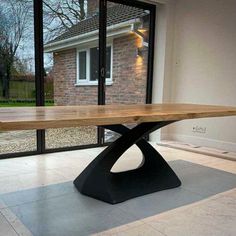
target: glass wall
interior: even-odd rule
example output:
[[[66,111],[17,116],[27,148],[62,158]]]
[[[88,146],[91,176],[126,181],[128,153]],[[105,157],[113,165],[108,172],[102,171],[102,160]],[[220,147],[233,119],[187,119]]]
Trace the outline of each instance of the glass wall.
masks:
[[[143,8],[110,2],[108,0],[107,13],[107,47],[112,47],[111,54],[107,53],[107,68],[108,76],[106,80],[106,104],[146,104],[147,85],[148,75],[149,31],[150,11]],[[105,142],[110,142],[115,140],[119,135],[108,130],[105,130]]]
[[[54,106],[95,105],[104,103],[104,93],[106,98],[105,104],[143,104],[150,101],[151,95],[150,91],[152,80],[152,71],[150,67],[153,58],[150,52],[151,45],[154,26],[153,6],[137,1],[123,1],[131,6],[107,1],[107,15],[101,14],[101,23],[107,19],[107,42],[105,55],[99,53],[99,32],[102,37],[104,23],[99,26],[99,0],[83,0],[79,1],[65,0],[30,1],[26,0],[0,0],[0,107],[12,107],[16,109],[22,106],[35,106],[37,97],[37,104],[43,104],[43,98],[46,106]],[[58,150],[68,150],[72,147],[90,146],[111,142],[119,136],[105,129],[105,136],[94,126],[88,127],[80,127],[60,129],[49,129],[45,131],[39,131],[37,140],[35,131],[0,132],[0,158],[4,158],[6,154],[25,155],[25,152],[34,151],[41,153]],[[104,78],[105,64],[106,68],[105,92],[102,83],[98,94],[98,77]],[[99,71],[99,57],[103,60]],[[101,36],[100,46],[105,44]],[[37,70],[37,82],[35,78],[35,66]],[[34,42],[34,31],[38,36]],[[37,58],[33,55],[36,47]],[[42,66],[42,54],[44,58],[44,66]],[[41,10],[43,10],[42,20],[41,22]],[[38,89],[36,94],[35,81]],[[104,4],[101,10],[105,10]],[[104,65],[104,55],[106,61]]]
[[[49,1],[44,1],[44,44],[45,76],[45,92],[46,105],[66,106],[81,105],[98,105],[98,56],[99,55],[98,44],[99,14],[99,1],[90,0],[86,1],[80,1],[64,0],[56,1],[53,0]],[[56,129],[50,129],[46,130],[46,149],[58,148],[84,145],[97,144],[98,140],[97,135],[97,127],[91,126],[87,127],[83,127]]]
[[[33,6],[33,1],[1,0],[0,3],[0,107],[10,107],[16,109],[22,106],[35,106],[35,77],[34,54],[34,35]],[[36,150],[36,131],[32,130],[22,131],[0,132],[0,154],[26,152]]]

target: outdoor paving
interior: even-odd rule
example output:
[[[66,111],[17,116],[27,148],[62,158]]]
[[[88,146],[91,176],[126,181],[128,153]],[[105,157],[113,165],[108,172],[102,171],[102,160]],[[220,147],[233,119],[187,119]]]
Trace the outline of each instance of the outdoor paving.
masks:
[[[217,235],[236,236],[236,162],[165,147],[157,147],[158,151],[165,157],[182,181],[182,187],[159,192],[133,199],[117,205],[112,205],[81,195],[74,187],[72,181],[94,158],[103,149],[100,148],[42,155],[0,161],[0,235],[46,235],[155,235],[182,236]],[[121,159],[112,170],[119,171],[138,167],[142,158],[140,152],[136,147],[132,147]]]

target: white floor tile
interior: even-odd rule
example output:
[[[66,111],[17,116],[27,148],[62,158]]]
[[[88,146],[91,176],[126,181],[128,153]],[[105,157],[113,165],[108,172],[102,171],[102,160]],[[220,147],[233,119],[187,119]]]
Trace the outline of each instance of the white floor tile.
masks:
[[[34,236],[31,233],[17,217],[12,213],[10,209],[6,208],[7,209],[2,209],[1,212],[3,216],[4,216],[14,229],[17,233],[18,235],[23,236]]]
[[[3,236],[16,236],[18,235],[9,223],[1,213],[0,214],[0,235]]]

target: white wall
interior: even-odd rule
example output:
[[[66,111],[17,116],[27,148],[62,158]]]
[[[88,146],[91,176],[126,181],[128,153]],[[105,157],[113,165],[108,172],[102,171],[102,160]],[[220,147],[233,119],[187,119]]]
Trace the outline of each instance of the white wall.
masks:
[[[236,0],[177,0],[175,6],[175,10],[172,14],[174,18],[174,33],[171,37],[173,43],[168,43],[169,47],[173,46],[172,57],[164,66],[168,67],[170,63],[172,66],[169,71],[168,79],[163,76],[158,77],[158,71],[154,77],[155,81],[162,79],[163,81],[167,80],[168,87],[163,86],[163,93],[170,91],[170,94],[167,99],[162,98],[162,101],[181,103],[213,104],[220,105],[236,106]],[[194,144],[221,148],[230,151],[236,151],[236,117],[199,119],[188,121],[183,121],[171,126],[162,133],[162,138],[183,141]],[[192,133],[193,126],[197,126],[206,128],[206,134]],[[156,97],[158,84],[154,85],[154,102],[161,102],[161,99]],[[162,49],[157,47],[157,51]]]

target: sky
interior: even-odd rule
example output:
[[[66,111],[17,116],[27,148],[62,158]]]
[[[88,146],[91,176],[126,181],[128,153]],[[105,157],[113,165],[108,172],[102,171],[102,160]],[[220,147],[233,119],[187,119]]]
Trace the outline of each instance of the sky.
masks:
[[[34,54],[34,29],[33,8],[33,1],[28,1],[29,6],[29,12],[27,16],[27,29],[24,34],[17,51],[17,56],[22,60],[27,61],[28,69],[31,73],[34,73],[35,69]],[[13,10],[10,4],[11,1],[14,2],[15,6],[17,6],[17,1],[26,1],[28,0],[0,0],[0,11],[4,12],[5,14],[6,15],[10,15],[6,12],[6,8],[7,9]],[[44,14],[44,24],[45,22],[49,27],[50,28],[57,28],[54,26],[57,26],[59,21],[58,18],[53,20],[52,22],[50,19],[50,15],[48,15]],[[45,68],[52,67],[53,65],[52,55],[48,54],[49,53],[44,53],[44,66]],[[64,0],[47,0],[47,3],[51,5],[57,6],[57,4],[67,2]],[[50,40],[47,36],[47,30],[44,26],[43,32],[44,30],[44,40]],[[85,1],[85,12],[87,9],[87,1]],[[44,4],[44,13],[48,10]],[[10,29],[13,30],[14,27]]]

